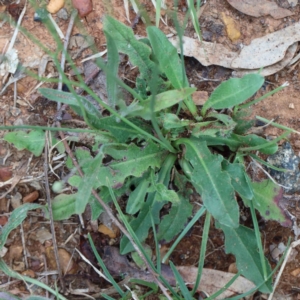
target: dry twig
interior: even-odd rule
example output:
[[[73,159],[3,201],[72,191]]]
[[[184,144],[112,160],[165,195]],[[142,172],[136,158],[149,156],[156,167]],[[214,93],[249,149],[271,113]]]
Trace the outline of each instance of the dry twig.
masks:
[[[56,239],[54,222],[53,217],[52,210],[52,206],[48,176],[48,146],[49,148],[48,139],[48,132],[46,132],[45,150],[44,155],[44,169],[45,183],[46,195],[49,212],[50,225],[51,229],[53,244],[54,253],[56,261],[58,272],[58,274],[61,285],[63,292],[65,291],[65,286],[63,278],[59,259],[57,243]]]

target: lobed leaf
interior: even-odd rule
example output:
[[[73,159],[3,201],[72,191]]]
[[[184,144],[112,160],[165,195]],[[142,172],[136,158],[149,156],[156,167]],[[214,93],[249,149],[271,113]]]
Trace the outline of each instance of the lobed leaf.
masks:
[[[225,235],[225,247],[226,253],[231,253],[236,256],[236,261],[237,267],[243,276],[255,283],[256,285],[260,285],[264,280],[262,267],[259,254],[257,250],[257,246],[255,234],[253,230],[243,226],[239,226],[238,228],[231,228],[227,226],[220,225]],[[263,293],[270,293],[272,290],[272,281],[270,278],[259,290]],[[267,259],[265,257],[265,261],[267,268],[268,276],[271,272],[271,268]]]
[[[36,156],[40,156],[42,153],[44,148],[45,142],[45,132],[42,130],[32,130],[28,133],[27,133],[23,131],[17,131],[11,132],[6,134],[3,139],[8,142],[14,144],[15,147],[19,150],[23,150],[25,149],[31,152]]]
[[[161,222],[159,226],[158,235],[158,241],[163,239],[167,242],[171,241],[184,227],[187,222],[187,219],[191,216],[192,212],[192,205],[188,202],[190,201],[179,194],[179,201],[173,203],[171,208],[168,214],[163,217]]]
[[[128,140],[132,140],[136,138],[141,136],[140,132],[130,126],[124,122],[116,119],[117,118],[113,116],[101,118],[97,118],[92,116],[89,116],[90,123],[94,128],[108,131],[113,135],[115,139],[121,143],[127,142]],[[129,118],[130,122],[141,128],[145,131],[149,133],[151,133],[151,127],[142,120],[135,118]]]
[[[224,225],[235,228],[239,226],[239,208],[234,195],[234,190],[231,184],[231,179],[227,172],[223,172],[221,165],[223,158],[222,156],[212,154],[208,148],[205,142],[194,138],[182,139],[177,142],[185,145],[185,158],[191,165],[188,176],[199,194],[201,195],[204,205],[214,218]]]
[[[138,185],[137,185],[135,189],[129,196],[126,207],[126,213],[134,215],[136,213],[141,209],[144,203],[146,195],[148,191],[148,187],[150,183],[148,178],[142,178]]]
[[[141,243],[148,237],[148,232],[152,225],[151,218],[153,218],[154,224],[158,224],[160,220],[159,214],[161,209],[164,205],[168,199],[161,200],[159,193],[155,192],[148,193],[146,201],[137,217],[130,222],[130,225],[133,230]],[[176,156],[169,154],[163,161],[161,164],[161,168],[158,175],[158,182],[168,186],[170,179],[170,173],[174,163],[176,159]],[[125,254],[132,251],[134,248],[126,237],[122,237],[120,245],[120,250],[121,254]]]
[[[180,129],[185,127],[189,125],[190,124],[190,120],[180,120],[178,116],[175,114],[170,113],[166,113],[162,115],[161,116],[161,121],[164,128],[165,129],[167,130],[180,128]]]
[[[243,202],[244,200],[245,205],[249,206],[248,202],[253,201],[253,204],[256,210],[258,210],[262,217],[266,220],[274,220],[280,223],[282,226],[289,227],[292,225],[291,219],[289,217],[285,212],[285,210],[280,202],[283,197],[283,189],[272,181],[268,179],[260,182],[252,182],[251,184],[254,194],[254,196],[252,200],[249,200],[249,198],[242,196]]]
[[[100,151],[85,170],[85,174],[83,178],[79,184],[78,191],[77,196],[76,194],[75,213],[79,214],[83,213],[90,198],[93,187],[98,185],[98,177],[101,171],[102,163],[103,157],[104,159],[104,154]]]
[[[156,73],[155,69],[158,69],[154,62],[150,60],[151,50],[149,46],[144,43],[137,40],[134,35],[133,30],[125,25],[109,16],[106,16],[104,20],[104,30],[111,36],[115,43],[119,51],[129,56],[129,58],[133,65],[138,66],[140,73],[140,81],[150,82],[154,73]]]

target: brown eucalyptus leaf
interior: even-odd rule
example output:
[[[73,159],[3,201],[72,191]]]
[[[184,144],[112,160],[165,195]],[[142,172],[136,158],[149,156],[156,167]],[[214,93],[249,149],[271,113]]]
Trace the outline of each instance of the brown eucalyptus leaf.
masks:
[[[275,1],[261,0],[227,0],[230,5],[234,7],[234,8],[247,15],[258,17],[269,15],[276,19],[280,19],[289,16],[293,15],[293,13],[287,9],[286,9],[279,7]]]

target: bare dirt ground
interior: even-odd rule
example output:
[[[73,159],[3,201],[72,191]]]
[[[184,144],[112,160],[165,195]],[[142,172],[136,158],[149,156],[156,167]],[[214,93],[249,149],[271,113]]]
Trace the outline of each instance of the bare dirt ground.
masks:
[[[275,20],[269,15],[257,18],[248,16],[234,9],[226,1],[208,0],[199,21],[204,40],[222,44],[234,51],[238,51],[241,44],[248,45],[252,40],[285,27],[299,20],[300,5],[290,9],[295,15]],[[50,286],[56,277],[47,271],[55,268],[55,261],[50,251],[51,239],[49,222],[43,217],[40,211],[31,212],[21,228],[17,228],[10,235],[5,246],[7,250],[4,260],[14,270],[26,275],[40,278],[45,274]],[[75,216],[63,222],[55,222],[58,247],[63,249],[66,261],[72,256],[74,265],[65,280],[69,292],[67,299],[77,299],[74,290],[85,289],[87,294],[96,294],[106,285],[88,267],[73,249],[77,248],[84,249],[86,241],[81,236],[88,232],[92,232],[99,246],[105,244],[118,245],[119,237],[112,239],[96,230],[98,224],[90,224],[88,213],[82,217],[86,229],[81,228],[79,219]],[[23,201],[30,195],[28,202],[46,203],[43,173],[44,157],[33,157],[26,151],[19,151],[4,141],[0,141],[0,165],[12,171],[17,184],[0,201],[0,225],[4,226],[11,211],[18,206],[18,197]],[[0,114],[1,125],[19,125],[26,124],[47,126],[51,123],[56,112],[56,104],[41,97],[36,89],[38,81],[32,77],[26,76],[15,84],[11,84],[0,98],[1,107]],[[299,64],[286,68],[266,78],[267,84],[264,91],[260,91],[258,96],[289,81],[288,87],[253,107],[253,117],[258,115],[299,131],[300,121],[300,101],[299,97],[300,81]],[[80,22],[80,27],[75,25],[72,35],[84,30],[95,39],[95,45],[99,52],[105,50],[105,38],[102,31],[104,14],[110,14],[126,25],[131,26],[125,16],[124,4],[123,0],[94,1],[94,11]],[[231,77],[232,70],[216,66],[203,67],[195,58],[186,58],[186,65],[189,82],[202,91],[207,91],[209,95],[222,81]],[[197,266],[203,224],[199,222],[177,247],[171,258],[175,265]],[[211,228],[209,236],[209,242],[205,264],[205,268],[227,271],[234,261],[234,257],[225,254],[223,236],[217,229]],[[277,289],[277,299],[299,299],[300,295],[299,273],[300,267],[300,252],[287,264]],[[291,228],[285,228],[274,222],[259,220],[266,255],[270,260],[271,266],[275,267],[275,261],[270,252],[270,245],[282,243],[286,245],[289,238],[295,239]],[[41,59],[46,54],[23,34],[19,33],[15,45],[20,61],[33,72],[37,74]],[[41,23],[34,22],[34,9],[28,5],[22,23],[23,27],[36,37],[42,43],[54,51],[56,47],[54,40]],[[28,295],[25,284],[19,281],[15,282],[0,273],[0,290],[4,289],[20,296]],[[228,37],[221,16],[222,12],[234,19],[241,36],[234,44]],[[0,27],[0,50],[4,50],[12,35],[14,28],[7,22]],[[26,1],[21,0],[19,4],[0,6],[2,11],[8,11],[12,18],[17,20]],[[296,194],[287,203],[287,209],[298,218],[300,210]],[[300,144],[298,134],[291,134],[290,141],[296,154],[300,154]],[[264,136],[278,136],[282,130],[269,126],[262,131]],[[62,32],[66,32],[70,18],[64,20],[52,15]],[[135,35],[146,36],[145,26],[141,20],[134,27]],[[145,7],[151,19],[155,20],[155,12],[151,1],[145,1]],[[44,75],[58,76],[51,60],[47,65]],[[179,1],[178,9],[179,17],[183,18],[187,8],[185,1]],[[125,80],[134,80],[135,72],[127,72],[119,75]],[[185,31],[185,35],[195,37],[193,26],[190,21]],[[76,65],[81,66],[80,60],[92,52],[87,48],[76,60]],[[161,23],[161,28],[166,35],[172,33],[172,24],[168,27]],[[54,163],[57,154],[53,154],[51,163],[55,166],[65,158],[60,158]],[[12,187],[3,183],[1,190],[2,195]],[[136,17],[134,11],[130,8],[130,19],[133,24]],[[65,171],[62,166],[55,171],[58,177]],[[58,178],[50,172],[50,183]],[[55,84],[43,83],[48,87],[56,87]],[[34,293],[44,295],[38,288]],[[18,94],[14,105],[14,91]],[[66,7],[69,12],[71,5],[67,3]],[[2,78],[3,86],[8,78]],[[149,236],[149,245],[154,244]],[[170,8],[172,1],[167,1]],[[1,137],[6,133],[2,130]]]

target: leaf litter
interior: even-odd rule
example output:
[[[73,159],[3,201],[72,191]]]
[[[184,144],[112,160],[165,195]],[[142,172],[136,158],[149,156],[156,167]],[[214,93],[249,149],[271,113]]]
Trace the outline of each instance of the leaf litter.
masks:
[[[289,64],[297,50],[298,41],[300,41],[300,23],[296,23],[285,28],[275,32],[253,40],[251,41],[250,45],[244,46],[240,52],[235,52],[228,50],[228,48],[221,44],[206,42],[187,37],[183,37],[183,54],[186,56],[195,57],[203,66],[217,65],[229,68],[234,69],[237,76],[241,76],[253,72],[257,72],[263,67],[262,74],[264,76],[271,75],[279,71]],[[168,38],[174,46],[176,46],[179,52],[180,48],[178,44],[179,40],[177,37]]]

